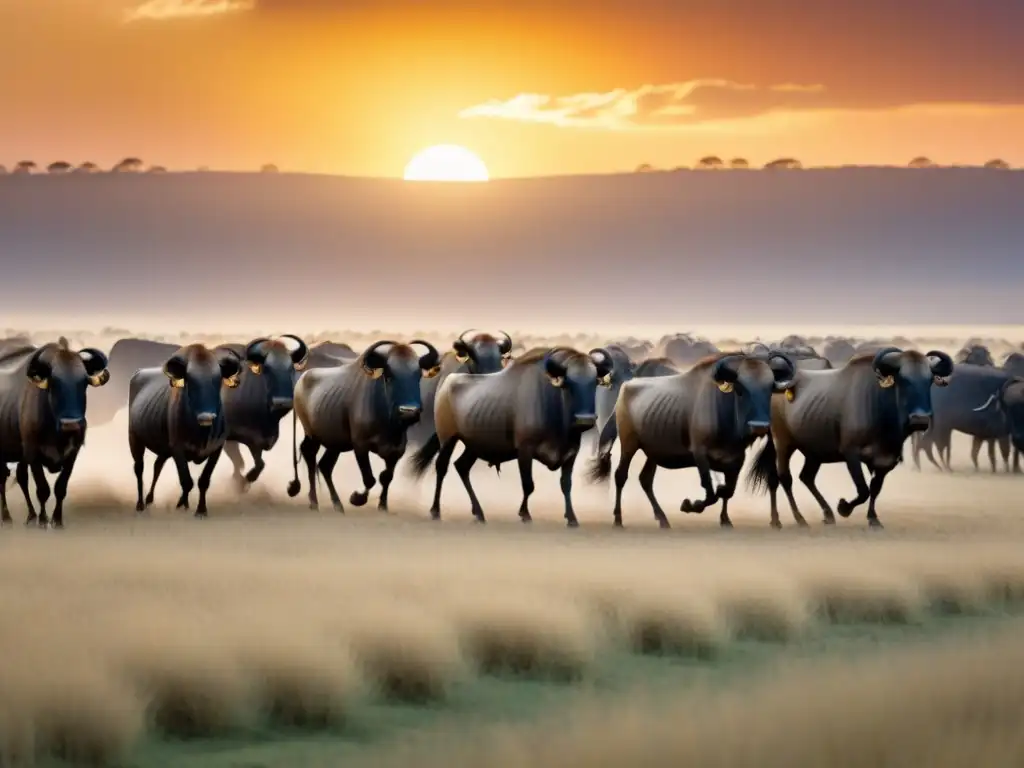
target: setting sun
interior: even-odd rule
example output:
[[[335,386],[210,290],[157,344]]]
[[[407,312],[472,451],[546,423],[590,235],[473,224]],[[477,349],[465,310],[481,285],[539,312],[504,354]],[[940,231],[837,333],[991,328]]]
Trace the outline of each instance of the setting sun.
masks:
[[[455,145],[436,145],[423,150],[413,157],[407,165],[404,172],[404,179],[411,181],[441,181],[464,182],[480,182],[489,180],[489,173],[483,161],[475,154],[466,148]]]

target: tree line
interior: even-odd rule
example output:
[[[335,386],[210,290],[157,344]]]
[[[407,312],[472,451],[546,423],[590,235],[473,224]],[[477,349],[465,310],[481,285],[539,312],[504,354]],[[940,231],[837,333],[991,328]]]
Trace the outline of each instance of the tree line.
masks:
[[[0,174],[27,175],[35,174],[43,171],[51,175],[77,174],[120,173],[141,173],[158,174],[167,172],[167,168],[162,165],[147,165],[142,159],[135,157],[126,157],[107,170],[92,162],[84,162],[77,165],[64,161],[53,162],[42,168],[35,161],[23,160],[18,162],[8,170],[4,165],[0,164]],[[264,164],[259,170],[264,173],[275,173],[279,171],[278,167],[273,164]],[[210,170],[204,166],[196,169],[201,172]]]
[[[715,155],[710,155],[702,158],[692,167],[696,169],[728,169],[745,170],[753,167],[747,159],[739,157],[727,160]],[[764,169],[770,170],[777,169],[800,169],[805,166],[796,158],[785,157],[773,160],[763,165]],[[939,164],[924,156],[914,157],[906,166],[910,168],[939,168]],[[672,171],[689,170],[687,165],[661,169],[644,162],[635,168],[636,173],[646,173],[670,170]],[[1011,168],[1010,164],[1002,159],[996,158],[986,162],[981,167],[988,169],[1007,170]]]

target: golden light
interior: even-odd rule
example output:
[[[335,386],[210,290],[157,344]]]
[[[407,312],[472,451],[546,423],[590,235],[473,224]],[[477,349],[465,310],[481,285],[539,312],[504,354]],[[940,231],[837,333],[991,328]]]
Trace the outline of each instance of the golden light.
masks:
[[[410,181],[484,182],[489,180],[489,173],[484,163],[476,154],[461,146],[448,144],[433,146],[423,150],[414,156],[405,167],[403,179]]]

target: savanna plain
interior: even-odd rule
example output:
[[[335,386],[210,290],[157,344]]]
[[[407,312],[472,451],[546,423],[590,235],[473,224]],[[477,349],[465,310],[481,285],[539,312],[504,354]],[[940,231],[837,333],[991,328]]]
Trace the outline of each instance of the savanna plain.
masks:
[[[574,490],[581,528],[565,530],[557,476],[537,467],[532,526],[518,523],[519,479],[514,467],[476,469],[473,477],[489,523],[473,524],[464,490],[453,474],[445,486],[443,520],[428,519],[433,473],[417,485],[399,466],[388,514],[366,507],[315,511],[283,493],[291,472],[291,419],[258,482],[242,493],[223,458],[215,476],[206,520],[172,509],[177,496],[174,472],[165,473],[152,509],[137,515],[124,409],[110,423],[91,429],[69,491],[64,531],[21,527],[24,510],[16,485],[9,492],[16,526],[0,531],[0,764],[171,766],[556,766],[1004,766],[1024,764],[1024,521],[1020,501],[1024,477],[970,466],[968,438],[953,442],[953,474],[903,463],[890,477],[877,509],[886,529],[869,531],[862,508],[835,526],[822,526],[806,488],[795,490],[812,527],[800,530],[783,514],[783,530],[768,528],[768,501],[741,488],[729,508],[736,528],[720,529],[714,508],[702,515],[670,513],[672,529],[659,530],[634,475],[626,489],[623,530],[612,528],[611,488],[585,483],[586,447]],[[695,471],[660,471],[655,489],[668,511],[699,489]],[[824,468],[819,485],[832,502],[853,489],[844,467]],[[339,490],[361,488],[352,456],[345,454],[335,474]],[[367,338],[344,338],[359,350]]]

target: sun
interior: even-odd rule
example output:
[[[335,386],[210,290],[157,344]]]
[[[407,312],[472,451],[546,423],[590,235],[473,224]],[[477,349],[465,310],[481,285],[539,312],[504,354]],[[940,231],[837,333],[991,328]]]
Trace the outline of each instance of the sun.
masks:
[[[466,148],[456,145],[447,144],[429,147],[416,154],[405,167],[403,179],[410,181],[482,182],[489,180],[489,174],[485,164],[476,154]]]

